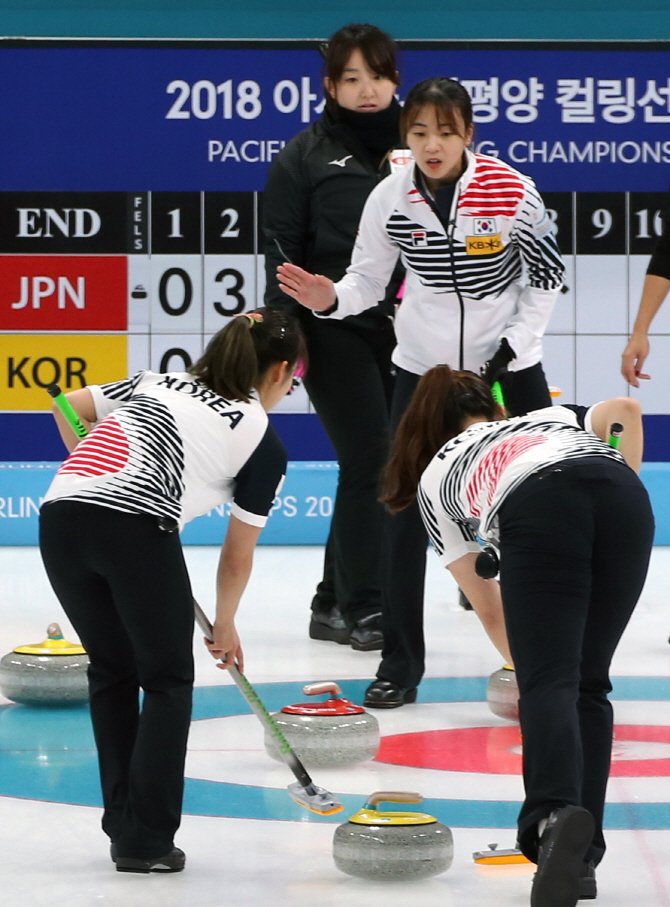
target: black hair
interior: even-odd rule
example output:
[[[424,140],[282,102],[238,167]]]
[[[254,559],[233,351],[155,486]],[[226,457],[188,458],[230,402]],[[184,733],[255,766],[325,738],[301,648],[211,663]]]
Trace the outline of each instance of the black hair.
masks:
[[[499,411],[488,385],[472,372],[452,370],[448,365],[439,365],[428,370],[421,378],[396,432],[390,459],[385,470],[381,501],[387,504],[391,512],[403,510],[414,501],[421,475],[440,448],[459,433],[470,418],[492,421],[499,417]]]
[[[322,45],[321,51],[325,61],[324,74],[334,86],[341,78],[353,51],[360,50],[367,65],[374,72],[398,85],[399,81],[397,71],[397,48],[393,38],[375,26],[368,24],[349,24],[333,34],[326,45]],[[326,92],[326,105],[333,110],[337,107],[337,102],[330,94]]]
[[[456,118],[456,112],[460,113],[465,130],[464,139],[473,122],[471,99],[466,89],[458,82],[452,79],[443,77],[435,77],[423,81],[414,86],[408,94],[401,113],[400,130],[402,140],[406,142],[408,132],[412,127],[421,109],[427,106],[434,107],[438,116],[438,121],[447,123],[459,135],[461,127]]]
[[[228,324],[212,337],[200,359],[189,369],[190,373],[211,390],[225,398],[247,401],[270,367],[285,360],[292,370],[301,361],[306,369],[307,357],[306,342],[296,319],[280,307],[255,309],[232,318]]]

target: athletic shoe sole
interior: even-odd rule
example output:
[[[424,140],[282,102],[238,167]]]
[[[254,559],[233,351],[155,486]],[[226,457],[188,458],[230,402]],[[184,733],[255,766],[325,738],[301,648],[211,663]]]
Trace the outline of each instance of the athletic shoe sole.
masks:
[[[531,907],[575,907],[579,898],[581,875],[584,863],[584,857],[592,841],[594,830],[594,820],[590,813],[581,807],[570,806],[559,810],[552,826],[548,826],[544,836],[547,843],[542,844],[543,854],[533,881],[530,901]]]
[[[597,899],[597,883],[595,878],[582,876],[579,885],[579,900]]]
[[[126,872],[148,874],[152,872],[163,873],[171,873],[183,871],[185,864],[185,853],[178,848],[174,848],[170,853],[161,857],[147,860],[117,856],[116,861],[116,870],[120,872]]]
[[[350,639],[351,648],[358,651],[366,651],[381,650],[383,647],[383,636],[382,638],[366,643],[359,643],[354,638]]]
[[[312,619],[309,626],[309,637],[316,640],[331,641],[343,645],[349,645],[349,632],[346,628],[342,629],[335,629]]]
[[[382,701],[375,699],[364,699],[363,704],[364,708],[385,709],[389,709],[401,707],[405,704],[410,704],[416,702],[418,691],[416,688],[406,691],[403,695],[402,700]]]

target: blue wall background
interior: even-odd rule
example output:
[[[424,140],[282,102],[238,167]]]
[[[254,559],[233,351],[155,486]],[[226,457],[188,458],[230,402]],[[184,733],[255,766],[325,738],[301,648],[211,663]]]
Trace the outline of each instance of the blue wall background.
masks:
[[[324,38],[349,21],[370,21],[401,39],[549,39],[658,40],[670,38],[670,5],[667,0],[609,0],[479,0],[473,3],[424,4],[424,8],[411,6],[404,0],[369,0],[365,3],[343,2],[316,5],[313,0],[283,0],[282,4],[268,0],[161,0],[75,0],[66,4],[47,0],[0,0],[0,34],[7,36],[269,38]]]

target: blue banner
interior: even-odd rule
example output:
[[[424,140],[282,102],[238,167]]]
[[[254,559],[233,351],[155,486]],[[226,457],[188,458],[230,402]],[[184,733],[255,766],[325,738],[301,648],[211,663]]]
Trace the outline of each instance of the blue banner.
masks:
[[[280,495],[276,497],[268,521],[259,538],[259,545],[324,545],[327,539],[333,508],[338,476],[337,462],[289,462],[285,483]],[[0,463],[0,546],[33,545],[38,544],[38,516],[42,500],[60,463],[56,462],[37,463]],[[666,463],[643,464],[641,477],[649,493],[656,520],[655,545],[670,545],[670,464]],[[187,524],[181,535],[183,543],[197,545],[222,545],[228,523],[230,505],[223,505]]]
[[[320,115],[322,108],[321,59],[315,42],[247,44],[231,42],[46,42],[6,40],[0,43],[0,117],[4,127],[0,156],[0,191],[262,191],[271,160],[291,137]],[[462,80],[474,100],[477,150],[499,156],[533,177],[542,191],[661,191],[667,189],[670,158],[670,44],[604,46],[600,43],[543,47],[537,44],[462,45],[432,42],[408,45],[401,53],[401,101],[415,82],[438,74]]]
[[[259,543],[269,545],[325,545],[333,509],[338,473],[337,463],[324,461],[320,462],[289,463],[286,479],[280,495],[276,497],[267,523],[260,536]],[[0,463],[0,546],[33,545],[38,544],[38,516],[42,500],[59,466],[59,462],[29,463]],[[180,537],[185,544],[206,545],[221,545],[226,533],[230,509],[230,505],[221,505],[205,515],[195,519],[185,527]]]

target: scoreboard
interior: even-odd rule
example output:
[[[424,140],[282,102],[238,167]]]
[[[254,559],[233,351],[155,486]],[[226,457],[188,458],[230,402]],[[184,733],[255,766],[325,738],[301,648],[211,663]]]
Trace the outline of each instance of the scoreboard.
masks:
[[[262,192],[8,192],[0,194],[0,297],[3,301],[4,380],[0,386],[0,409],[7,411],[43,411],[46,405],[44,389],[55,380],[66,390],[111,380],[143,368],[159,371],[187,369],[198,357],[210,337],[234,315],[262,304],[265,278],[259,220]],[[664,192],[547,192],[542,195],[556,224],[558,240],[567,267],[566,290],[559,298],[546,338],[545,368],[551,383],[561,387],[564,401],[591,400],[627,391],[619,374],[620,356],[634,318],[649,257],[660,231]],[[667,357],[658,355],[670,333],[670,315],[662,309],[654,326],[655,381],[645,388],[648,411],[666,413],[670,407],[665,395]],[[279,405],[285,412],[308,413],[310,405],[303,388]]]

